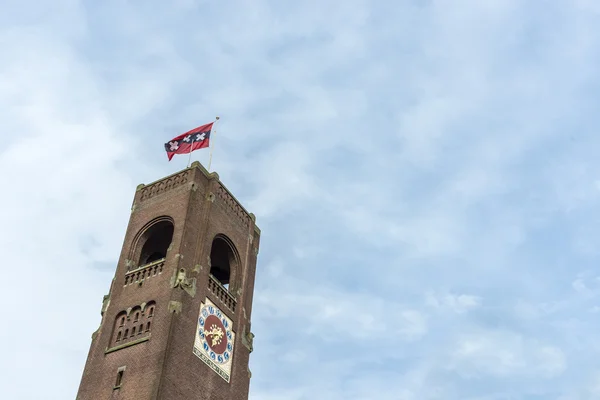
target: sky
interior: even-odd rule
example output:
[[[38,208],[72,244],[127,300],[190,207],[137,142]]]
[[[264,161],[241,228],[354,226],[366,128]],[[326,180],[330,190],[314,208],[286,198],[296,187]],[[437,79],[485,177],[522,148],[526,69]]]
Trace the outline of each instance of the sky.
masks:
[[[262,231],[252,319],[251,400],[583,400],[600,398],[600,112],[600,6],[596,1],[440,0],[318,0],[147,1],[1,0],[0,5],[0,163],[0,239],[4,266],[0,289],[1,344],[0,383],[7,399],[74,399],[94,331],[99,325],[102,296],[107,293],[116,267],[136,186],[186,168],[187,156],[168,162],[162,143],[219,115],[212,169],[256,218]],[[200,150],[192,157],[206,165],[209,151]]]

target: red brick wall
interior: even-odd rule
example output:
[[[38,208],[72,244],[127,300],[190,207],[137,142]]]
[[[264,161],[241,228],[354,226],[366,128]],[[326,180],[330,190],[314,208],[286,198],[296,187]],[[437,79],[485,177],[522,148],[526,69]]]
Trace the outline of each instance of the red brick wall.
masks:
[[[214,173],[210,174],[197,162],[190,168],[137,190],[120,258],[110,292],[110,302],[103,316],[101,325],[92,342],[78,394],[77,400],[99,399],[247,399],[249,383],[248,361],[250,351],[241,343],[244,330],[248,333],[255,271],[260,232],[255,225],[253,216],[248,214],[227,191]],[[229,384],[192,353],[200,304],[207,297],[233,320],[233,329],[236,335],[231,378]],[[141,286],[134,284],[124,285],[129,256],[136,236],[147,223],[160,216],[169,216],[174,223],[173,239],[161,274],[146,279]],[[208,290],[209,260],[212,241],[216,234],[224,234],[234,243],[239,257],[238,267],[231,273],[238,285],[234,289],[237,304],[234,313]],[[156,301],[151,331],[148,341],[105,354],[105,350],[113,345],[113,329],[115,318],[121,311],[148,301]],[[187,277],[196,279],[195,293],[170,285],[175,274],[182,267]],[[121,387],[114,391],[118,368],[126,366]],[[169,313],[169,304],[176,304],[181,311]]]

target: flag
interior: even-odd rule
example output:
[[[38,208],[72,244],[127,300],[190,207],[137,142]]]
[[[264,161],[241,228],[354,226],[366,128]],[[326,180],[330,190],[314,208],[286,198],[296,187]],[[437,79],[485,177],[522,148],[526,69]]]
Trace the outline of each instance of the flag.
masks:
[[[169,161],[172,159],[175,154],[187,154],[192,152],[192,151],[208,147],[210,135],[214,122],[212,122],[191,130],[174,138],[165,144],[165,148]]]

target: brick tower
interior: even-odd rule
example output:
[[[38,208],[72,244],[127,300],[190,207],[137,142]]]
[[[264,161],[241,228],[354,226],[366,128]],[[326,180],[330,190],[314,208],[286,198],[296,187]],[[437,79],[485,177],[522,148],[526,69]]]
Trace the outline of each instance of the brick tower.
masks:
[[[247,400],[251,373],[248,366],[252,343],[250,320],[260,232],[253,214],[248,213],[220,181],[217,173],[209,173],[197,161],[191,167],[148,185],[138,185],[121,253],[109,293],[103,300],[101,325],[94,334],[76,400],[120,399],[127,400],[230,400]]]

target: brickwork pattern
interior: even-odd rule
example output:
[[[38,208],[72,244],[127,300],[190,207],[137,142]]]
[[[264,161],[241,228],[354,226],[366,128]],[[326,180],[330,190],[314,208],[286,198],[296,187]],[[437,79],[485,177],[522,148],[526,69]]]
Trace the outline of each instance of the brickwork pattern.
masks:
[[[250,351],[242,342],[243,332],[250,332],[251,304],[260,232],[253,219],[222,184],[215,173],[210,174],[196,161],[190,168],[146,186],[138,187],[118,264],[110,290],[108,305],[103,314],[100,326],[94,335],[76,400],[114,399],[217,400],[246,400],[248,396],[250,374],[248,368]],[[200,303],[207,297],[233,320],[236,339],[230,384],[224,380],[192,353]],[[173,238],[165,259],[154,263],[152,267],[136,266],[135,270],[127,272],[133,261],[127,258],[136,253],[132,248],[139,233],[149,222],[166,216],[173,220],[174,227]],[[239,260],[232,273],[231,297],[209,290],[210,253],[212,241],[216,235],[226,235],[235,246]],[[151,331],[142,335],[143,341],[133,338],[134,345],[117,346],[115,329],[124,312],[150,300],[156,303],[152,320]],[[119,369],[124,369],[121,387],[114,389]],[[185,272],[186,284],[174,284],[181,270]]]

